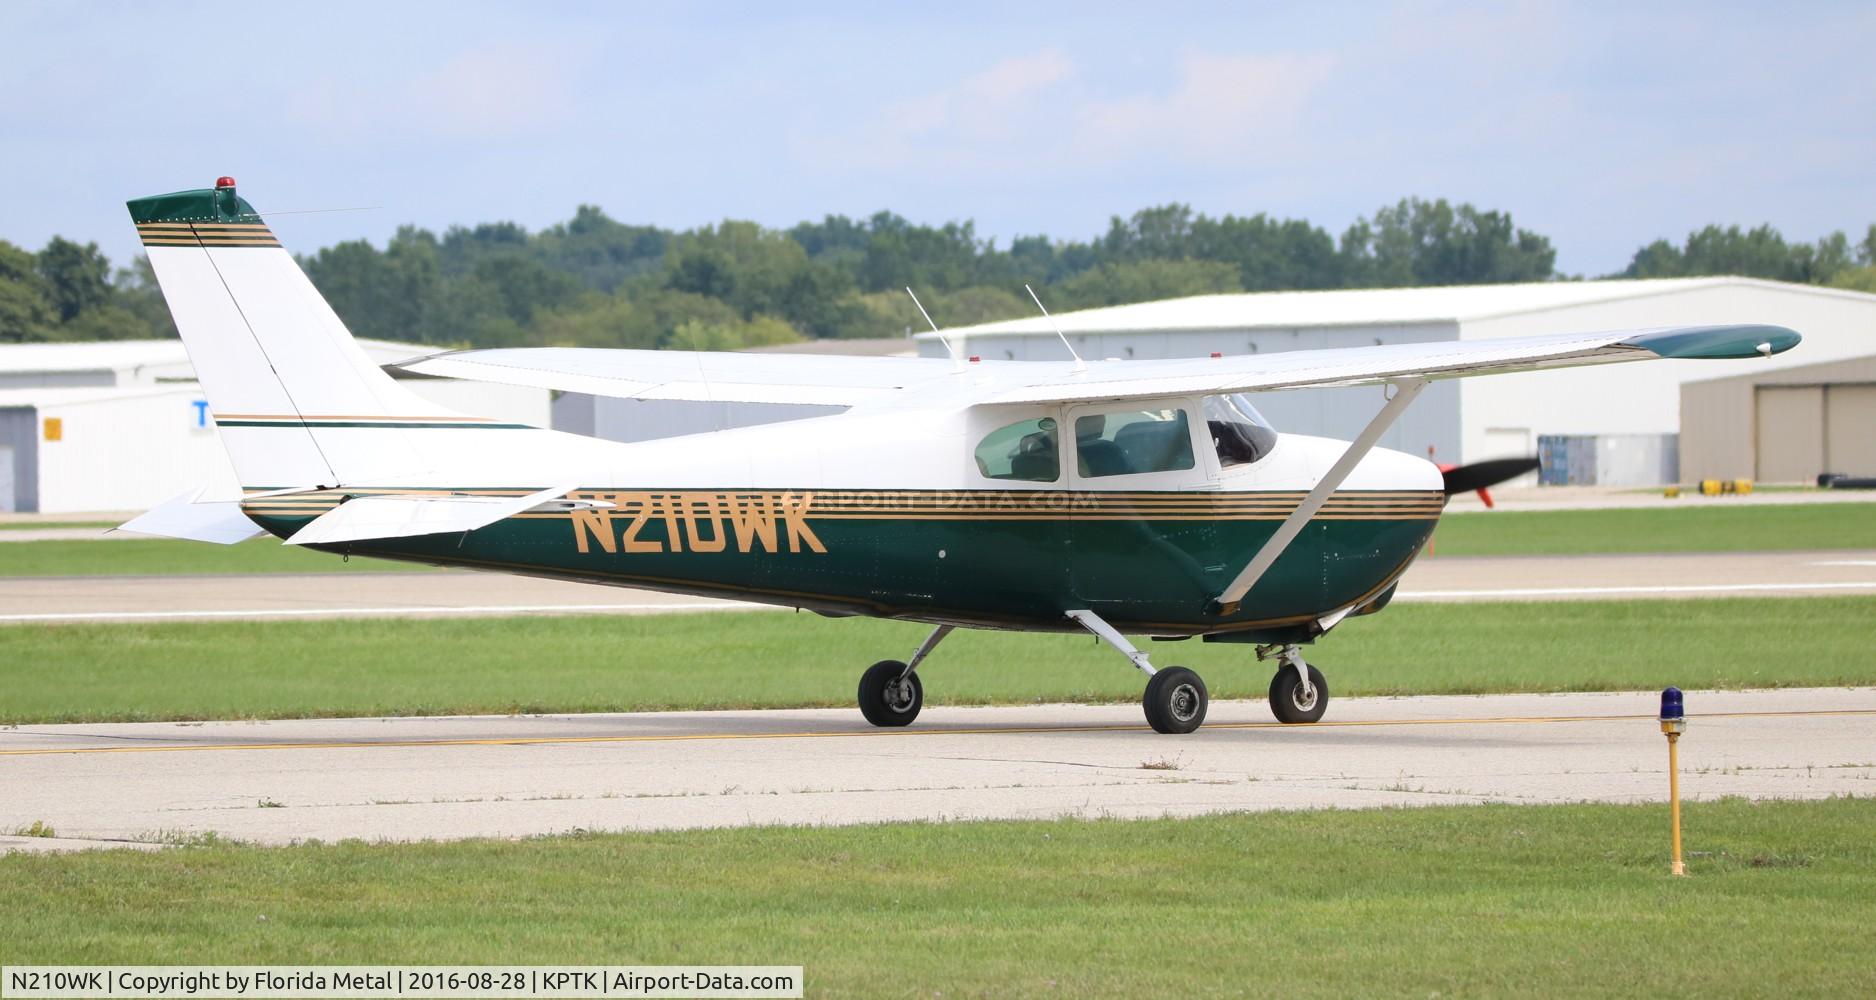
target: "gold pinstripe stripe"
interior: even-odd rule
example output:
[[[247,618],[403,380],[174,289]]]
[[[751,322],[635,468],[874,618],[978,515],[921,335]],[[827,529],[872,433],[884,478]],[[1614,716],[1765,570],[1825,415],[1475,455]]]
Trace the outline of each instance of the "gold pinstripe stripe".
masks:
[[[149,246],[234,246],[279,247],[280,243],[265,223],[141,223],[136,226],[142,242]]]

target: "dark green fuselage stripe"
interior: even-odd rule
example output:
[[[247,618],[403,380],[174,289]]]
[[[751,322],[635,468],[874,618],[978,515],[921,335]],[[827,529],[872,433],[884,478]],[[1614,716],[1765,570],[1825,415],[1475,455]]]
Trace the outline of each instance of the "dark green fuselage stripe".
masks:
[[[1231,616],[1211,615],[1209,606],[1282,520],[1189,520],[966,517],[958,519],[825,519],[808,512],[797,519],[814,537],[796,537],[782,518],[771,522],[773,531],[742,531],[729,519],[603,518],[511,518],[472,532],[363,542],[327,550],[439,564],[503,569],[544,577],[734,597],[834,611],[1017,628],[1067,630],[1063,611],[1085,607],[1129,631],[1167,635],[1233,631],[1274,638],[1297,638],[1314,618],[1378,594],[1401,573],[1435,528],[1436,518],[1311,520]],[[317,514],[255,513],[250,516],[275,535],[288,537]]]

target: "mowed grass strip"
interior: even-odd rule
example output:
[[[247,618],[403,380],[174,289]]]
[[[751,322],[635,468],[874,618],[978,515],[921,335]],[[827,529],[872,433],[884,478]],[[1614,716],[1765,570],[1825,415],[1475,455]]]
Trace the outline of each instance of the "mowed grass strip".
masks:
[[[858,674],[876,659],[904,659],[927,632],[925,625],[753,610],[682,615],[9,626],[0,628],[0,723],[852,706]],[[1876,618],[1876,597],[1841,597],[1618,602],[1402,604],[1344,624],[1308,653],[1337,695],[1527,692],[1846,685],[1876,683],[1876,650],[1867,624]],[[1087,636],[959,631],[921,669],[930,705],[1138,700],[1143,679],[1116,654]],[[1182,664],[1200,670],[1215,698],[1264,698],[1273,667],[1255,662],[1249,645],[1188,641],[1145,644],[1159,666]]]
[[[422,565],[375,559],[350,559],[282,544],[278,538],[264,537],[232,545],[225,545],[165,539],[89,539],[0,542],[0,577],[208,575],[212,574],[390,572],[432,569]]]
[[[899,824],[852,828],[767,828],[402,845],[229,846],[0,858],[0,914],[8,964],[803,964],[810,996],[1210,995],[1399,996],[1870,996],[1876,989],[1868,937],[1876,916],[1876,800],[1696,803],[1685,814],[1692,878],[1667,877],[1664,806],[1482,806],[1247,814],[1175,820]]]
[[[1844,502],[1833,503],[1721,506],[1717,505],[1601,510],[1522,511],[1474,511],[1442,516],[1433,541],[1432,557],[1700,552],[1786,551],[1876,548],[1876,503]]]
[[[1851,549],[1876,549],[1876,503],[1816,503],[1758,506],[1530,512],[1512,511],[1462,512],[1442,517],[1435,541],[1434,558],[1450,556]],[[64,575],[155,575],[404,571],[429,569],[420,565],[362,558],[351,560],[283,545],[275,538],[262,538],[230,546],[161,539],[111,540],[51,540],[0,544],[0,577]]]

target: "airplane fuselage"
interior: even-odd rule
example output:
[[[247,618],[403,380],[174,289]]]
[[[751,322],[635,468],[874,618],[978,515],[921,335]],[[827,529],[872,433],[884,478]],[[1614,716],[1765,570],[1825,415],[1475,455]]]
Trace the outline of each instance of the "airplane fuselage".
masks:
[[[579,581],[744,599],[811,610],[986,627],[1073,631],[1064,611],[1083,607],[1130,631],[1169,636],[1216,634],[1263,642],[1295,637],[1326,613],[1373,604],[1393,585],[1429,537],[1446,500],[1437,469],[1414,456],[1379,450],[1370,454],[1232,614],[1221,615],[1212,601],[1347,446],[1344,442],[1285,434],[1267,456],[1244,468],[1224,469],[1209,455],[1178,476],[1128,489],[1094,489],[1072,462],[1055,483],[984,482],[951,468],[974,433],[923,435],[870,466],[830,470],[815,476],[769,480],[765,487],[708,484],[751,481],[738,456],[770,454],[780,439],[821,441],[822,454],[861,451],[903,423],[897,416],[854,414],[819,419],[812,435],[785,424],[610,447],[646,472],[619,485],[583,486],[568,499],[602,504],[594,509],[525,513],[464,535],[433,535],[360,543],[334,551]],[[244,509],[269,531],[285,538],[347,497],[413,489],[387,484],[252,501]],[[535,488],[532,480],[507,487],[469,481],[437,492],[519,496]],[[869,479],[914,483],[908,488],[860,486]]]

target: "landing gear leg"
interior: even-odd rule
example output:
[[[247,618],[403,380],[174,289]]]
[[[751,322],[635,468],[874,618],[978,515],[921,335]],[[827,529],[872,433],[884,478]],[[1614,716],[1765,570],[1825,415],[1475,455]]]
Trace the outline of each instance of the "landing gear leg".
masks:
[[[1155,731],[1164,734],[1183,734],[1195,731],[1203,722],[1208,706],[1209,696],[1203,681],[1195,671],[1177,666],[1159,670],[1153,668],[1147,655],[1136,648],[1121,634],[1092,611],[1071,609],[1066,615],[1125,656],[1149,678],[1143,699],[1143,706],[1148,722]]]
[[[1260,660],[1276,656],[1280,665],[1270,685],[1269,698],[1273,713],[1279,721],[1288,724],[1317,722],[1324,716],[1329,699],[1329,689],[1321,672],[1303,660],[1298,645],[1286,644],[1280,647],[1272,646],[1261,647],[1256,651]]]
[[[870,667],[861,678],[858,691],[858,703],[864,717],[874,725],[884,727],[903,727],[915,720],[922,707],[922,684],[916,672],[917,667],[955,627],[950,625],[939,625],[919,646],[909,661],[883,660]]]

